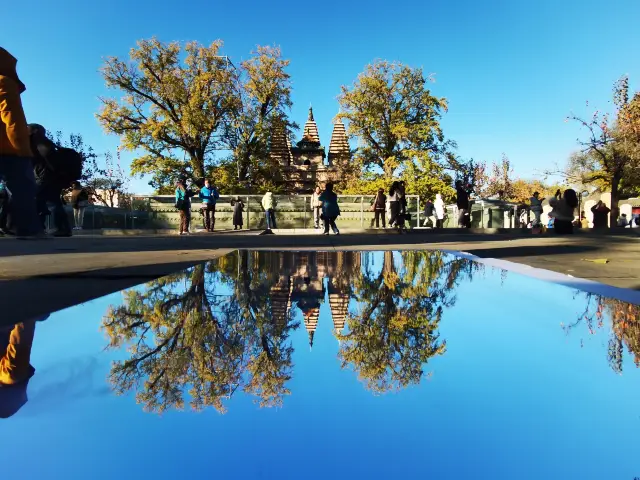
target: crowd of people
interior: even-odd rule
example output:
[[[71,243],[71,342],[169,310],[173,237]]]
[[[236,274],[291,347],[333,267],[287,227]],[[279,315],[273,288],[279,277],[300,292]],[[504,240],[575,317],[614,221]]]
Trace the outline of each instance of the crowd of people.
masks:
[[[0,47],[0,155],[3,159],[0,163],[0,235],[14,235],[23,239],[45,238],[47,219],[51,214],[55,225],[54,236],[71,236],[72,230],[65,208],[63,194],[73,188],[71,197],[74,209],[75,229],[81,228],[88,195],[78,182],[82,174],[83,157],[72,149],[58,146],[48,137],[46,129],[41,125],[33,123],[28,124],[21,102],[21,94],[26,90],[17,73],[17,60],[6,50]]]

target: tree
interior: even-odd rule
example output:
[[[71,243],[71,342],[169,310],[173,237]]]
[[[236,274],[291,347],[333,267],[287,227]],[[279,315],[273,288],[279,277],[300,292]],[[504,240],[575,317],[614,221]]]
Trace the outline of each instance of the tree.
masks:
[[[233,153],[233,159],[236,163],[238,182],[242,183],[247,182],[251,173],[254,181],[269,178],[278,173],[280,168],[270,157],[268,153],[270,136],[274,128],[292,129],[298,126],[288,121],[288,113],[292,105],[290,77],[286,70],[290,62],[282,58],[280,47],[264,47],[258,46],[252,57],[241,63],[239,68],[234,72],[237,100],[236,105],[231,114],[231,120],[225,129],[224,142]]]
[[[639,176],[640,162],[640,97],[637,93],[630,101],[628,81],[627,77],[623,77],[614,84],[613,100],[615,108],[614,118],[612,121],[609,114],[596,111],[590,119],[584,119],[574,115],[568,118],[577,122],[588,131],[588,139],[578,142],[582,147],[581,151],[572,156],[563,175],[572,183],[583,185],[593,185],[601,191],[609,190],[611,194],[611,227],[614,228],[619,214],[618,204],[626,181],[632,186]]]
[[[366,67],[364,72],[360,74],[352,87],[342,86],[342,92],[338,98],[341,108],[340,118],[347,120],[347,134],[360,138],[360,146],[355,156],[365,169],[380,168],[387,178],[392,178],[399,168],[419,158],[424,163],[437,161],[443,156],[451,142],[446,142],[440,124],[440,119],[443,112],[447,110],[446,99],[434,97],[426,86],[427,81],[421,68],[414,68],[395,62],[378,61]]]
[[[623,373],[623,359],[624,345],[626,345],[629,354],[633,355],[636,367],[640,367],[640,305],[634,305],[615,299],[587,293],[585,295],[586,305],[584,310],[572,324],[562,325],[567,335],[574,329],[582,324],[586,326],[590,335],[595,335],[596,331],[603,328],[607,317],[611,322],[611,333],[608,343],[607,356],[609,364],[613,371],[619,374]]]
[[[153,174],[152,185],[157,188],[168,183],[179,175],[188,174],[200,179],[205,176],[206,167],[212,160],[214,150],[220,147],[220,137],[225,126],[230,123],[231,114],[237,107],[233,73],[226,58],[221,56],[222,40],[216,40],[207,47],[192,41],[183,46],[178,42],[165,44],[153,38],[138,41],[138,46],[130,51],[131,64],[116,57],[108,57],[101,71],[108,87],[118,89],[124,93],[121,100],[102,98],[103,106],[97,117],[106,131],[120,136],[124,148],[132,151],[140,149],[147,153],[132,162],[132,174]]]
[[[285,384],[291,379],[293,349],[288,339],[291,331],[299,326],[288,317],[274,322],[271,289],[277,281],[277,275],[257,263],[250,264],[248,252],[244,251],[146,284],[144,288],[126,291],[124,305],[110,308],[103,320],[102,328],[110,339],[109,348],[128,347],[130,358],[114,362],[109,377],[117,394],[136,389],[136,399],[148,410],[161,412],[169,408],[184,408],[184,391],[189,393],[191,408],[200,409],[210,406],[223,413],[227,410],[224,402],[239,389],[255,397],[262,407],[282,405],[282,397],[290,393]],[[223,286],[224,291],[232,290],[231,294],[218,292],[217,286]]]
[[[445,308],[452,306],[455,302],[455,288],[463,272],[472,275],[477,266],[468,260],[451,256],[441,252],[403,252],[403,266],[399,272],[395,265],[393,252],[384,252],[383,266],[379,274],[375,275],[367,268],[353,279],[354,297],[359,304],[359,312],[347,316],[348,333],[336,333],[340,343],[339,357],[343,368],[352,367],[369,390],[381,393],[419,383],[424,374],[423,367],[434,356],[442,355],[446,349],[446,342],[440,340],[437,330]]]

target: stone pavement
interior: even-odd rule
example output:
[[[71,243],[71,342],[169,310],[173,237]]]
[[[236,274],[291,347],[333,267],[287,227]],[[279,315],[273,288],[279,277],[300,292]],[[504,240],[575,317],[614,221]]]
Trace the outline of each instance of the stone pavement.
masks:
[[[441,231],[415,231],[405,235],[376,232],[380,234],[357,233],[334,236],[288,234],[260,235],[255,232],[192,235],[188,237],[160,235],[134,236],[85,236],[37,241],[21,241],[5,238],[0,240],[0,303],[3,313],[0,323],[9,323],[55,311],[130,287],[230,252],[235,249],[286,250],[373,250],[442,249],[467,252],[483,258],[499,258],[620,287],[640,290],[640,236],[633,231],[598,234],[587,232],[568,237],[543,236],[535,237],[513,230],[508,233],[490,234],[445,230]],[[593,263],[584,259],[609,259],[607,264]]]

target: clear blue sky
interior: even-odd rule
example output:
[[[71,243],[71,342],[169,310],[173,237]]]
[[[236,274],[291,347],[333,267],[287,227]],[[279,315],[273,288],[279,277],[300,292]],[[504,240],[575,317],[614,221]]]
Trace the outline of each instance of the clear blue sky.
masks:
[[[640,59],[637,54],[640,43],[640,3],[636,0],[595,0],[483,1],[350,2],[331,0],[319,2],[211,2],[200,0],[179,3],[155,2],[149,0],[100,2],[35,0],[28,2],[10,2],[2,7],[0,43],[19,59],[19,72],[28,88],[23,97],[28,119],[53,129],[82,134],[97,151],[115,150],[118,139],[104,136],[94,116],[99,107],[98,96],[107,94],[98,71],[104,56],[125,56],[138,39],[156,35],[162,40],[197,40],[206,44],[219,37],[225,41],[225,52],[236,62],[247,56],[256,44],[278,44],[292,64],[294,119],[303,124],[309,104],[313,104],[323,144],[328,145],[332,118],[339,108],[335,99],[342,84],[350,84],[366,64],[377,58],[401,61],[436,74],[433,92],[450,100],[450,110],[443,122],[446,135],[458,142],[460,155],[488,161],[498,160],[504,151],[512,160],[517,173],[526,178],[545,168],[564,161],[575,147],[579,129],[563,122],[569,112],[585,113],[585,101],[607,110],[612,84],[622,74],[630,74],[632,88],[640,89]],[[139,193],[150,191],[145,181],[136,180],[132,189]]]
[[[4,438],[2,474],[3,479],[93,478],[98,479],[230,478],[299,479],[355,478],[528,479],[631,479],[640,474],[637,452],[639,372],[625,348],[623,375],[616,375],[607,364],[608,321],[591,336],[583,323],[567,336],[559,324],[573,322],[585,309],[585,297],[570,289],[511,273],[502,283],[499,271],[488,268],[471,283],[463,281],[456,291],[457,303],[444,311],[439,331],[447,343],[447,353],[430,361],[426,368],[433,376],[410,388],[376,397],[366,390],[352,371],[339,369],[338,344],[332,333],[328,299],[322,305],[313,350],[309,350],[304,325],[292,334],[294,368],[290,394],[281,409],[260,409],[239,391],[227,402],[228,413],[222,416],[211,408],[199,413],[171,410],[161,416],[144,412],[131,393],[116,397],[109,389],[107,378],[111,360],[128,358],[125,352],[103,351],[107,341],[98,326],[108,306],[123,300],[118,293],[57,313],[37,325],[31,360],[36,372],[28,387],[29,402],[14,416],[0,422]],[[381,253],[375,253],[377,266],[382,265]]]

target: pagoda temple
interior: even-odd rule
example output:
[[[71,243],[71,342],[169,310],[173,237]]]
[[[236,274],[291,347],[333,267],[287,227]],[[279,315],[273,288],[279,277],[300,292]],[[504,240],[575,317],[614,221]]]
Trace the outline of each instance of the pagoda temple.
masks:
[[[351,153],[345,127],[339,118],[335,120],[327,157],[325,148],[321,143],[312,108],[310,106],[307,120],[304,126],[301,140],[293,147],[285,127],[275,128],[271,135],[270,156],[281,165],[285,189],[290,193],[298,193],[302,194],[311,193],[318,184],[338,180],[339,167],[351,161]]]

